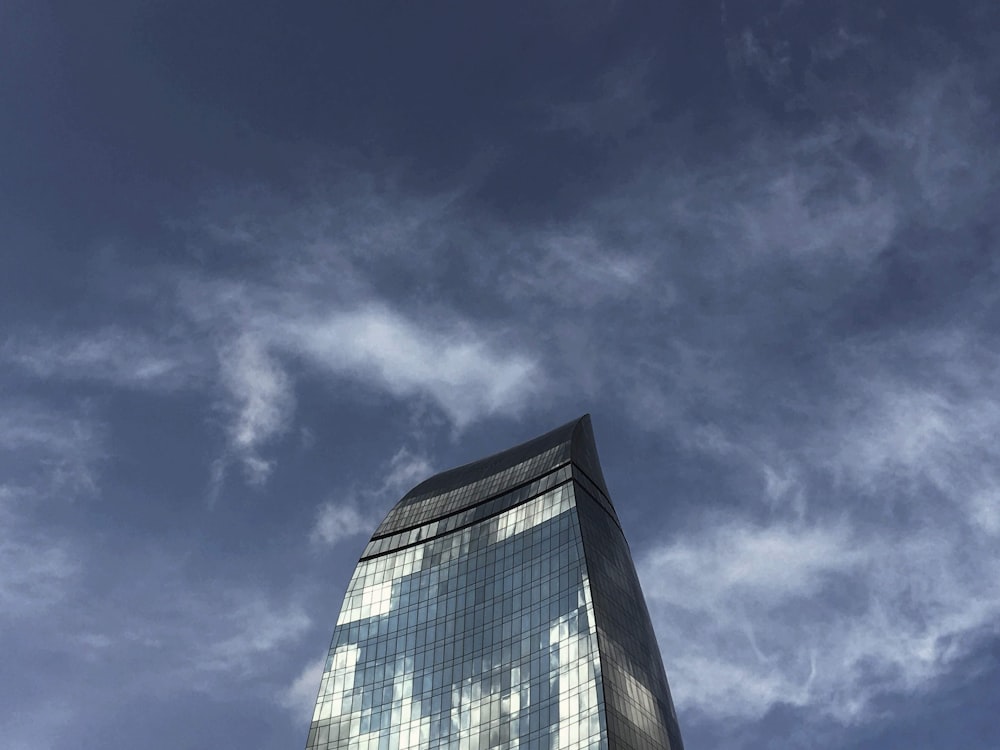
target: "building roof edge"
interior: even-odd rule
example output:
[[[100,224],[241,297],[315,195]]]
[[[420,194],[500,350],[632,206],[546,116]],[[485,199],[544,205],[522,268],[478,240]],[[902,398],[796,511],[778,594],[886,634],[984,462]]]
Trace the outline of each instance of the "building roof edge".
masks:
[[[405,505],[418,499],[444,493],[486,478],[536,457],[561,445],[567,445],[571,457],[604,489],[604,480],[600,470],[589,414],[585,414],[548,432],[517,445],[486,457],[436,474],[419,483],[403,496],[399,505]]]

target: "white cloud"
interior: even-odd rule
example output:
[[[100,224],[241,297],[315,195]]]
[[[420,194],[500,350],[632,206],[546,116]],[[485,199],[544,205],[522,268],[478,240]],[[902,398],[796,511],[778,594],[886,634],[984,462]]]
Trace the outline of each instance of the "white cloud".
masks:
[[[901,191],[910,189],[910,184],[851,159],[850,149],[866,137],[867,124],[838,121],[815,133],[790,140],[765,131],[750,134],[738,151],[692,165],[678,158],[648,164],[635,179],[594,205],[591,222],[616,228],[627,240],[631,253],[665,261],[663,276],[645,279],[651,286],[666,280],[677,286],[673,273],[696,284],[695,291],[746,293],[739,282],[749,271],[787,263],[799,268],[805,280],[822,280],[827,288],[840,277],[854,278],[888,245],[905,217],[901,210]]]
[[[106,458],[102,428],[86,414],[57,411],[29,401],[6,401],[0,409],[0,469],[5,479],[0,485],[0,617],[16,618],[37,616],[62,601],[70,592],[82,568],[75,547],[40,520],[52,504],[94,495],[98,487],[99,464]]]
[[[880,390],[863,401],[864,409],[843,426],[832,449],[830,458],[835,468],[862,482],[878,482],[895,473],[897,479],[916,480],[925,477],[945,491],[963,490],[991,467],[981,463],[982,453],[993,454],[993,459],[1000,459],[1000,452],[990,448],[990,442],[1000,425],[1000,409],[988,394],[971,398],[954,399],[941,389],[933,390],[922,388],[902,378],[896,381],[873,381],[868,390]],[[952,470],[963,463],[976,473],[968,477],[954,476]],[[1000,481],[1000,476],[986,478],[992,482]]]
[[[79,629],[71,623],[63,631],[91,655],[110,660],[110,652],[125,663],[137,658],[147,663],[159,662],[155,690],[210,690],[222,680],[266,675],[309,634],[314,622],[297,594],[277,595],[261,587],[252,587],[198,573],[196,579],[188,578],[175,555],[163,555],[154,550],[150,559],[135,562],[141,567],[141,576],[129,575],[120,580],[127,597],[80,608]],[[158,596],[144,598],[140,589],[149,580],[157,580]],[[145,674],[134,674],[136,689],[149,689]]]
[[[268,351],[267,343],[251,335],[244,335],[219,351],[221,383],[229,398],[229,409],[232,416],[229,427],[230,447],[242,464],[246,480],[251,484],[263,484],[274,466],[259,456],[259,449],[288,430],[292,420],[295,404],[292,380],[276,357]]]
[[[25,499],[18,489],[0,485],[0,618],[19,618],[35,616],[46,611],[65,597],[80,571],[80,564],[67,543],[29,522],[19,514],[18,507]]]
[[[282,437],[293,424],[295,407],[294,384],[304,365],[332,382],[348,379],[404,402],[425,401],[439,408],[459,430],[477,420],[495,414],[517,414],[545,385],[538,363],[531,357],[501,343],[492,335],[460,321],[448,324],[410,317],[379,303],[365,303],[343,310],[307,297],[296,301],[294,289],[281,290],[276,302],[270,290],[244,289],[237,293],[244,301],[226,306],[240,311],[235,319],[210,324],[221,331],[236,330],[235,338],[220,347],[220,383],[224,392],[224,409],[229,415],[229,456],[241,462],[248,483],[264,483],[274,466],[262,453],[268,444]]]
[[[647,255],[622,247],[610,247],[589,227],[544,233],[530,239],[537,244],[537,251],[520,263],[515,261],[502,275],[502,291],[513,300],[544,299],[555,307],[585,308],[632,299],[637,294],[642,293],[654,262]],[[658,289],[661,300],[669,300],[676,295],[665,280]]]
[[[567,389],[591,395],[620,394],[623,409],[647,430],[670,426],[683,440],[714,418],[724,421],[733,400],[754,401],[773,386],[754,381],[767,366],[765,351],[780,367],[790,367],[790,354],[801,346],[805,364],[820,351],[809,353],[839,323],[846,327],[894,301],[876,297],[897,256],[924,265],[929,255],[952,253],[951,247],[916,249],[907,233],[930,224],[947,230],[963,226],[972,210],[982,212],[1000,164],[975,87],[958,67],[939,74],[917,76],[911,85],[860,114],[825,119],[820,127],[795,135],[762,126],[749,129],[742,143],[692,156],[666,149],[591,203],[573,219],[506,233],[488,225],[483,228],[483,247],[524,248],[524,252],[497,253],[499,289],[517,308],[513,316],[540,341],[535,350],[539,365],[553,380],[566,378]],[[664,127],[659,137],[684,143],[693,137],[684,123]],[[602,356],[579,357],[580,351],[601,352]],[[577,317],[567,320],[566,307],[574,308]],[[868,303],[868,310],[850,309]]]
[[[397,495],[430,476],[433,472],[433,468],[427,457],[414,453],[405,447],[398,450],[389,462],[389,470],[378,492],[383,497]]]
[[[235,210],[201,227],[227,256],[178,299],[186,341],[113,326],[78,336],[19,334],[3,345],[0,356],[34,378],[93,381],[158,392],[204,386],[225,411],[227,448],[212,469],[216,488],[229,465],[238,464],[249,484],[264,484],[275,467],[270,450],[293,430],[300,377],[316,376],[336,397],[346,382],[389,396],[394,406],[432,408],[459,430],[493,414],[513,415],[583,391],[659,434],[722,464],[755,472],[742,508],[717,525],[678,530],[679,538],[637,554],[678,702],[713,716],[760,716],[778,703],[815,707],[847,722],[864,715],[879,692],[926,689],[1000,619],[997,538],[1000,533],[1000,412],[995,402],[1000,361],[979,354],[990,342],[951,347],[916,341],[913,356],[888,361],[909,346],[893,331],[862,351],[830,343],[854,336],[852,294],[875,279],[889,253],[950,253],[953,247],[922,245],[935,230],[954,231],[994,196],[998,164],[991,120],[966,72],[956,67],[857,117],[841,116],[807,137],[755,132],[738,145],[652,133],[646,171],[631,182],[610,170],[609,192],[568,221],[506,226],[477,215],[468,223],[448,211],[450,196],[407,202],[375,178],[361,189],[279,204],[233,195]],[[131,638],[166,663],[181,662],[177,689],[264,674],[311,626],[301,605],[192,581],[173,584],[163,618],[123,611],[135,633],[88,633],[77,640],[94,651]],[[5,406],[0,411],[0,453],[16,476],[6,492],[38,495],[95,493],[105,449],[99,428],[80,418]],[[13,511],[0,517],[0,614],[36,611],[60,600],[78,573],[72,550]],[[402,491],[432,472],[428,459],[400,450],[377,481],[320,507],[312,534],[315,543],[331,545],[368,532]],[[654,127],[643,68],[634,66],[601,79],[594,99],[557,105],[552,118],[561,126],[599,137]],[[749,29],[731,53],[776,89],[794,87],[786,47]],[[290,709],[311,703],[322,664],[317,660],[284,689],[266,688]],[[439,261],[466,244],[475,248],[468,270]],[[894,326],[878,316],[896,300],[875,298],[872,325]],[[844,37],[819,53],[837,57],[858,40]],[[143,669],[141,680],[160,681],[160,670]],[[912,247],[899,232],[919,228]]]
[[[885,249],[897,226],[896,210],[890,198],[884,195],[868,176],[861,173],[852,174],[853,181],[825,198],[817,197],[822,191],[831,189],[834,176],[823,171],[801,168],[763,175],[757,190],[736,206],[739,244],[752,254],[801,254],[808,259],[823,254],[834,254],[850,261],[867,261]],[[814,158],[819,155],[810,146],[800,158]],[[817,144],[819,152],[827,144]]]
[[[223,384],[232,395],[237,405],[231,436],[234,444],[238,449],[251,449],[286,428],[290,411],[294,404],[294,397],[290,389],[290,379],[260,342],[246,335],[220,354]]]
[[[427,220],[443,210],[440,205],[410,207],[401,201],[401,216],[393,216],[391,198],[368,195],[372,203],[352,213],[344,206],[357,204],[358,196],[338,195],[309,209],[291,210],[281,205],[266,207],[277,214],[265,221],[259,216],[227,240],[249,248],[254,281],[181,275],[176,286],[179,310],[218,354],[221,407],[228,416],[228,451],[222,465],[239,460],[249,482],[264,482],[274,465],[265,453],[268,444],[283,437],[294,423],[296,381],[303,375],[320,375],[334,392],[347,381],[411,406],[432,405],[459,431],[478,420],[496,414],[515,415],[546,386],[543,371],[530,348],[513,344],[505,328],[467,317],[444,304],[415,306],[402,294],[391,305],[374,285],[386,256],[392,259],[391,277],[395,280],[412,264],[420,265],[406,246],[406,241],[422,242]],[[372,244],[379,252],[361,252]],[[443,239],[434,234],[432,248]]]
[[[320,508],[310,537],[314,542],[332,546],[342,540],[363,533],[370,533],[378,523],[378,519],[373,511],[369,509],[364,509],[355,501],[350,499],[345,501],[324,503]]]
[[[329,312],[323,315],[290,320],[279,325],[278,339],[284,347],[307,358],[316,367],[341,376],[350,376],[364,383],[374,383],[398,398],[427,397],[445,412],[457,427],[461,428],[482,417],[501,412],[516,413],[541,386],[541,375],[535,361],[529,356],[494,345],[483,333],[461,324],[446,326],[421,324],[383,305],[371,304],[354,310]]]
[[[449,213],[455,196],[447,193],[411,199],[386,181],[359,175],[348,184],[335,185],[296,205],[266,190],[221,191],[207,208],[211,216],[189,224],[197,252],[204,256],[236,246],[245,251],[239,277],[223,272],[200,274],[181,268],[166,269],[155,282],[162,297],[175,305],[150,311],[145,329],[166,331],[161,337],[138,328],[108,327],[73,335],[24,332],[6,342],[2,356],[33,376],[66,380],[92,380],[127,388],[162,391],[191,386],[208,390],[225,417],[227,445],[213,464],[208,496],[216,497],[232,464],[238,464],[248,484],[263,485],[275,468],[268,450],[294,427],[296,385],[305,368],[323,377],[334,391],[347,380],[419,409],[428,404],[441,412],[458,431],[491,414],[515,415],[544,388],[544,374],[531,348],[513,344],[506,329],[462,314],[445,303],[416,304],[406,295],[386,294],[378,288],[384,278],[394,284],[408,272],[426,271],[444,240],[467,231],[462,221]],[[428,246],[432,253],[413,253],[413,246]]]
[[[46,497],[58,494],[70,497],[93,494],[97,489],[98,468],[106,456],[104,429],[84,412],[74,413],[46,407],[39,403],[9,400],[0,405],[0,460],[4,461],[6,478],[18,487],[20,492]]]
[[[298,606],[277,607],[267,599],[257,596],[242,602],[220,621],[217,617],[215,624],[221,632],[206,643],[195,666],[200,671],[252,674],[260,671],[260,660],[299,641],[312,625],[310,617]]]
[[[778,703],[809,707],[847,723],[865,715],[873,697],[888,691],[911,691],[926,688],[974,645],[983,628],[993,629],[1000,612],[1000,560],[995,556],[972,556],[958,549],[958,530],[926,530],[892,534],[883,529],[865,533],[841,524],[799,528],[780,521],[767,525],[726,525],[687,535],[685,540],[648,551],[640,557],[640,572],[678,703],[717,717],[759,718]]]
[[[984,343],[954,327],[879,339],[839,353],[837,360],[841,379],[848,385],[838,414],[812,436],[807,451],[812,465],[826,467],[834,476],[870,496],[879,507],[895,507],[923,513],[927,519],[940,524],[965,524],[971,533],[995,534],[1000,492],[1000,449],[994,437],[1000,433],[1000,408],[993,397],[1000,384],[1000,358]]]
[[[678,606],[708,606],[720,600],[722,594],[731,595],[735,593],[758,602],[782,603],[791,598],[815,595],[825,584],[830,575],[849,572],[859,564],[858,555],[851,549],[846,531],[839,529],[795,528],[775,525],[760,528],[744,527],[720,527],[694,541],[686,541],[651,553],[646,560],[646,566],[672,572],[682,582],[697,582],[697,586],[682,589],[674,582],[653,582],[652,593],[660,600]]]
[[[424,307],[398,288],[403,271],[425,264],[469,228],[438,206],[396,213],[393,202],[368,190],[356,198],[322,199],[304,210],[274,206],[207,227],[213,239],[247,249],[254,282],[218,277],[183,282],[179,304],[204,349],[197,357],[117,329],[39,343],[9,342],[3,355],[36,376],[98,378],[129,387],[163,389],[189,382],[201,362],[218,356],[216,395],[227,414],[227,454],[213,465],[213,485],[221,483],[228,461],[239,463],[249,484],[264,484],[275,466],[267,450],[293,429],[298,378],[308,369],[336,391],[345,381],[391,396],[395,403],[430,405],[460,430],[492,414],[516,415],[550,388],[554,372],[580,392],[617,399],[645,429],[667,429],[689,450],[756,473],[745,524],[737,518],[697,529],[637,556],[679,704],[716,716],[759,717],[778,703],[814,707],[846,722],[862,717],[881,692],[924,689],[973,646],[976,633],[996,627],[1000,600],[996,537],[1000,532],[1000,455],[993,445],[1000,431],[995,360],[976,353],[981,344],[906,340],[892,331],[867,348],[798,342],[796,324],[819,337],[834,335],[822,327],[892,248],[901,228],[925,222],[952,229],[986,196],[996,165],[975,126],[955,115],[975,92],[948,78],[918,84],[878,117],[839,120],[805,138],[753,134],[739,147],[702,162],[653,163],[632,182],[618,185],[573,221],[513,229],[482,221],[481,278],[470,281],[476,315],[467,315],[435,273],[414,274]],[[247,672],[264,656],[279,654],[310,626],[301,608],[274,605],[264,597],[225,611],[208,606],[188,614],[185,643],[211,631],[189,669],[217,675]],[[402,450],[385,467],[383,479],[319,507],[311,537],[320,546],[368,533],[403,491],[432,472],[426,457]],[[65,486],[95,488],[93,453],[72,457],[87,441],[53,421],[0,422],[0,444],[65,445],[48,459]],[[13,565],[58,588],[67,580],[57,548],[16,540],[3,548]],[[785,83],[784,59],[749,36],[743,54],[778,86]],[[818,386],[772,381],[795,376],[783,350],[792,341],[803,344],[804,372],[825,378]],[[291,707],[316,689],[318,664],[310,664],[278,699]],[[496,263],[486,256],[498,246],[527,248]],[[643,95],[640,76],[622,96]],[[879,150],[877,159],[856,159],[866,147]],[[155,638],[170,643],[168,629],[150,629]],[[570,128],[574,117],[595,112],[563,110]],[[568,307],[585,318],[560,321]],[[620,96],[609,80],[607,103]]]
[[[1000,514],[1000,412],[995,403],[997,359],[979,340],[956,332],[935,331],[879,338],[833,352],[838,388],[816,399],[802,424],[788,424],[785,432],[763,432],[751,445],[742,445],[725,433],[702,447],[759,473],[760,488],[743,499],[759,520],[731,521],[686,532],[680,540],[645,551],[639,566],[680,704],[717,716],[759,717],[777,703],[806,706],[848,723],[865,717],[879,694],[927,690],[988,634],[1000,632],[1000,556],[996,544]]]
[[[319,658],[307,664],[293,682],[281,691],[278,696],[278,703],[291,712],[296,719],[303,726],[307,726],[310,720],[319,689],[320,684],[326,661],[326,658]]]
[[[120,387],[141,389],[170,390],[190,385],[205,372],[197,349],[170,336],[152,337],[140,331],[113,326],[97,330],[72,334],[44,332],[38,330],[8,339],[0,351],[4,358],[37,377],[106,382]]]

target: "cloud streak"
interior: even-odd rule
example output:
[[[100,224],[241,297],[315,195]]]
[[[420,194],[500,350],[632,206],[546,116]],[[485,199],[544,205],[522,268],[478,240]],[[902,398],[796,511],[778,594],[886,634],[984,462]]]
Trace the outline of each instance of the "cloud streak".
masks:
[[[1000,501],[996,336],[982,323],[995,317],[996,295],[984,280],[995,279],[996,264],[982,263],[970,224],[986,221],[998,162],[974,76],[955,66],[918,76],[883,104],[857,116],[830,119],[805,133],[753,132],[741,147],[694,164],[653,165],[618,194],[600,198],[580,230],[609,258],[624,244],[645,269],[629,286],[630,325],[624,325],[611,299],[596,298],[585,335],[591,348],[607,353],[606,363],[587,372],[594,391],[614,391],[637,423],[657,437],[669,433],[682,456],[701,467],[716,466],[740,491],[726,488],[696,522],[636,551],[678,706],[692,715],[752,722],[785,705],[847,725],[870,718],[879,697],[929,691],[960,662],[998,632],[1000,561],[996,546]]]
[[[6,400],[0,409],[0,565],[0,618],[16,620],[38,616],[63,600],[83,569],[76,545],[64,535],[49,528],[44,521],[46,513],[73,500],[90,499],[97,493],[101,464],[107,459],[102,427],[90,415],[53,410],[35,402]]]
[[[459,319],[445,322],[408,316],[379,302],[367,301],[346,309],[334,309],[317,302],[293,303],[289,309],[270,309],[253,303],[254,293],[250,290],[245,308],[256,310],[240,323],[230,321],[239,332],[235,341],[222,344],[219,356],[224,411],[229,415],[229,443],[231,454],[242,463],[247,480],[256,485],[265,481],[273,466],[262,454],[263,447],[281,437],[293,423],[295,407],[293,363],[303,363],[308,371],[330,381],[332,389],[340,382],[353,383],[376,394],[384,394],[401,402],[424,402],[439,410],[458,431],[476,421],[496,414],[517,415],[546,385],[536,359],[498,341],[489,333]],[[294,288],[280,292],[282,300],[295,299]]]
[[[5,399],[0,412],[0,454],[7,486],[10,491],[43,499],[61,496],[67,499],[94,494],[97,490],[100,465],[107,457],[103,426],[87,413],[87,409],[70,412],[28,400]]]
[[[0,357],[38,378],[102,382],[129,389],[170,391],[193,385],[195,380],[204,374],[204,363],[200,361],[198,350],[167,335],[156,336],[119,326],[111,327],[69,335],[38,330],[9,338],[0,349]]]
[[[893,534],[850,526],[801,528],[782,522],[761,526],[735,523],[689,535],[688,539],[647,552],[641,561],[641,573],[659,631],[662,646],[680,704],[719,717],[757,718],[778,704],[806,707],[846,723],[865,718],[873,698],[884,693],[922,691],[966,655],[994,626],[1000,611],[1000,591],[995,584],[1000,564],[995,555],[962,551],[962,528],[920,529]]]
[[[73,582],[79,575],[81,566],[66,541],[59,539],[28,522],[18,511],[18,506],[23,500],[16,491],[0,485],[0,620],[17,620],[42,614],[64,598]]]
[[[262,448],[288,430],[293,417],[295,402],[292,379],[277,359],[257,337],[245,335],[224,346],[219,354],[221,386],[229,397],[226,408],[229,413],[228,433],[231,450],[242,464],[247,482],[253,485],[264,484],[273,467],[272,463],[262,458],[260,454]]]
[[[27,334],[9,338],[2,355],[20,372],[48,380],[99,382],[158,393],[191,387],[222,416],[224,445],[214,466],[214,491],[234,464],[254,487],[266,485],[311,387],[332,400],[372,395],[379,406],[434,413],[454,435],[490,417],[553,413],[586,397],[677,451],[712,492],[702,516],[674,528],[651,506],[649,523],[663,522],[664,540],[636,550],[679,706],[716,718],[754,721],[779,706],[794,706],[847,724],[865,719],[880,695],[927,690],[996,627],[1000,609],[997,545],[1000,523],[996,338],[988,330],[996,311],[995,264],[978,248],[974,226],[988,225],[996,196],[997,141],[977,77],[959,63],[919,75],[835,115],[816,108],[814,124],[747,120],[746,130],[716,142],[717,133],[692,133],[690,122],[652,123],[654,93],[643,70],[600,80],[596,101],[572,103],[548,114],[557,125],[595,138],[641,130],[655,147],[633,173],[614,174],[575,215],[531,223],[496,215],[471,187],[413,199],[397,184],[338,184],[298,201],[233,189],[185,228],[199,249],[199,267],[173,268],[168,275],[170,315],[188,335],[183,342],[151,333],[171,326],[99,329],[81,337]],[[211,675],[238,673],[263,654],[278,653],[310,627],[303,609],[236,604],[233,617],[189,612],[189,622],[213,621],[215,635],[197,658]],[[332,548],[369,531],[401,492],[431,472],[431,459],[402,449],[372,485],[354,484],[316,509],[310,536],[314,548]],[[69,446],[43,455],[62,486],[95,489],[94,457],[47,421],[4,423],[0,444]],[[773,90],[795,87],[791,62],[752,33],[744,36],[738,64],[757,68]],[[59,587],[65,578],[56,552],[21,564]],[[867,42],[852,37],[847,48],[824,47],[823,55],[862,54]],[[622,99],[643,104],[634,120],[609,112]],[[27,537],[9,542],[15,561],[29,550]],[[313,665],[288,689],[299,699]],[[239,626],[243,618],[261,623],[256,633]]]
[[[845,723],[865,719],[876,696],[926,690],[997,630],[1000,611],[1000,556],[995,545],[1000,511],[1000,452],[991,436],[1000,434],[1000,412],[995,408],[996,362],[976,341],[955,331],[877,341],[837,357],[842,389],[826,397],[811,414],[817,428],[790,428],[777,445],[774,431],[754,447],[729,444],[726,455],[758,473],[760,491],[748,493],[744,517],[690,531],[683,539],[646,549],[640,567],[681,704],[713,715],[757,717],[779,704],[807,707]],[[921,368],[899,367],[919,360]]]
[[[292,348],[322,370],[379,385],[397,398],[426,397],[442,410],[459,430],[478,418],[504,412],[517,412],[527,398],[540,389],[542,378],[537,365],[529,356],[497,348],[478,332],[460,324],[430,326],[418,324],[385,306],[378,305],[304,321],[295,321],[287,327],[287,341],[296,342]]]

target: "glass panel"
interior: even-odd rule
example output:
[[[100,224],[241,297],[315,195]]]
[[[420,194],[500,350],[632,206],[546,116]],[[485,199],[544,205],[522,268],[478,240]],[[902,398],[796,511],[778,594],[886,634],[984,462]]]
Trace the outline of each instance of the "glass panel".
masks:
[[[565,484],[526,503],[467,528],[359,564],[348,590],[323,680],[308,748],[455,748],[459,750],[524,747],[569,750],[608,747],[600,708],[603,703],[595,623],[572,485]]]
[[[353,575],[336,627],[307,742],[307,750],[342,748],[368,750],[529,748],[533,750],[683,750],[676,717],[649,617],[620,524],[606,490],[586,417],[514,449],[431,478],[401,500],[381,524]]]

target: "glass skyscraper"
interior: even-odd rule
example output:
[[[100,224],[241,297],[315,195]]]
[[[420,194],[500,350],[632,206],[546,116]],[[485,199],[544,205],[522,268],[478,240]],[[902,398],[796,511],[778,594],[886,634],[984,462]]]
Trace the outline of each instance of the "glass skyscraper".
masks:
[[[347,749],[367,750],[527,748],[531,750],[684,749],[657,644],[630,554],[602,475],[588,415],[522,445],[432,477],[414,488],[392,509],[371,538],[352,577],[335,630],[307,740],[307,750]]]

